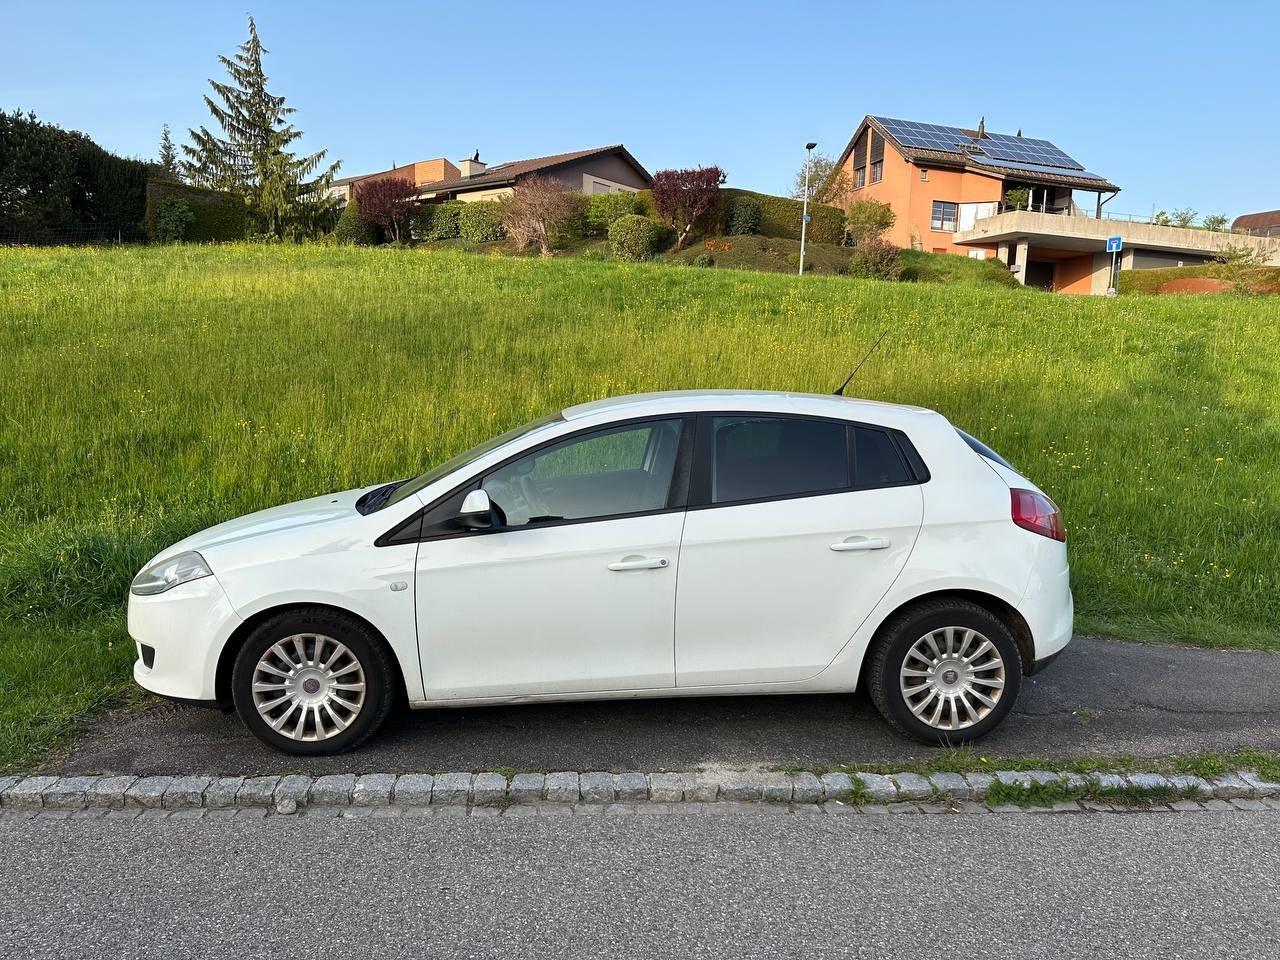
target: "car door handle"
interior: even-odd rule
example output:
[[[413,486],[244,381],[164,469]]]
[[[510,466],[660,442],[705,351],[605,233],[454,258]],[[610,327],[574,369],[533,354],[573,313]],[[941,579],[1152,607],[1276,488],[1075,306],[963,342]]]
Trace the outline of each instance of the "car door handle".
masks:
[[[623,571],[664,568],[668,566],[667,558],[635,556],[628,556],[618,561],[612,562],[607,565],[608,569],[612,571]]]
[[[856,536],[830,545],[830,550],[838,552],[863,551],[876,550],[888,548],[891,544],[889,540],[884,538],[871,538]]]

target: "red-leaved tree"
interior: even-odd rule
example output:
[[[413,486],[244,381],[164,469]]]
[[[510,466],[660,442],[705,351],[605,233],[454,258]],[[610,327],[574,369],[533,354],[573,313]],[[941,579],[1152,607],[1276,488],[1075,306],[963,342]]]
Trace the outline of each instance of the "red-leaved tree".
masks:
[[[359,215],[365,222],[381,228],[386,236],[399,243],[402,237],[402,231],[407,234],[409,217],[413,209],[417,189],[410,180],[403,178],[377,177],[357,183],[354,192],[359,204]]]
[[[518,181],[509,197],[503,201],[503,224],[508,235],[520,250],[531,244],[537,244],[543,257],[551,256],[551,244],[558,230],[581,212],[583,197],[552,177],[535,174]]]
[[[661,170],[654,175],[651,189],[654,205],[660,218],[677,233],[676,248],[680,250],[698,219],[716,207],[719,200],[720,186],[725,182],[726,176],[723,170],[716,166],[673,170]]]

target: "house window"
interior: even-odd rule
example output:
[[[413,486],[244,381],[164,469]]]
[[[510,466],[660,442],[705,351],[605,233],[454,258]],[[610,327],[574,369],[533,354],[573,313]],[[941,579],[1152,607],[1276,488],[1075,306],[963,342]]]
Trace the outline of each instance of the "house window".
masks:
[[[865,186],[866,171],[864,167],[858,167],[855,172],[855,189],[859,189]]]
[[[878,160],[871,163],[871,182],[873,183],[880,182],[883,177],[883,160]]]
[[[923,183],[928,181],[928,170],[922,167],[919,172],[920,179]]]
[[[935,200],[932,204],[931,229],[937,231],[955,232],[957,228],[957,220],[958,204],[954,202],[939,201]]]
[[[597,195],[610,193],[611,189],[609,184],[598,181],[593,181],[591,193]]]

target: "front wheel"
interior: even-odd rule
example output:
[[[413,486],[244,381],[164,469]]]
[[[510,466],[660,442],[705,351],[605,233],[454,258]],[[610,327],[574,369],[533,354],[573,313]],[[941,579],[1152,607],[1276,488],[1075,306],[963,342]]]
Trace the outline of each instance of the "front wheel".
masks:
[[[984,608],[961,599],[943,599],[927,602],[903,612],[886,624],[869,660],[867,674],[869,695],[882,716],[901,732],[928,744],[951,745],[978,739],[999,724],[1012,708],[1020,688],[1022,669],[1017,644],[1007,627]]]
[[[317,608],[290,611],[271,618],[254,630],[238,654],[232,673],[232,695],[237,711],[250,730],[263,742],[281,752],[307,755],[340,753],[358,746],[383,724],[393,700],[389,681],[394,675],[385,646],[361,621],[337,611]]]

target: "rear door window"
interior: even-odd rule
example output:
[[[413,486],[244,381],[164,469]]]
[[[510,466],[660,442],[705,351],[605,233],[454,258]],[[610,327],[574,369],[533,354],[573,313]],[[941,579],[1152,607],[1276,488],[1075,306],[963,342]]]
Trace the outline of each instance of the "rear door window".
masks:
[[[710,499],[713,505],[809,495],[846,489],[850,487],[850,464],[847,426],[839,422],[789,417],[715,416],[710,418],[711,442]]]

